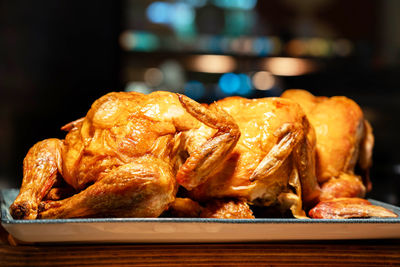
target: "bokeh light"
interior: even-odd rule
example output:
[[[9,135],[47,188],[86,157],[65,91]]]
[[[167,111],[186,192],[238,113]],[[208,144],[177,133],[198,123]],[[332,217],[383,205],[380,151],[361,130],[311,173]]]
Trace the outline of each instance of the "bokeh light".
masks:
[[[119,41],[120,45],[124,50],[129,51],[134,47],[135,47],[136,43],[136,39],[134,35],[131,31],[125,31],[123,32],[122,32],[119,38]]]
[[[144,74],[144,80],[148,86],[154,87],[158,86],[162,83],[164,76],[161,70],[157,68],[150,68],[146,70]]]
[[[329,55],[330,53],[330,47],[328,41],[322,38],[311,38],[308,42],[308,46],[309,52],[311,56],[320,57],[325,57]]]
[[[178,35],[187,36],[193,35],[195,32],[194,22],[195,18],[195,12],[194,7],[197,2],[193,1],[191,3],[183,2],[178,2],[172,3],[156,1],[152,3],[147,7],[146,12],[147,18],[153,23],[160,24],[164,24],[169,26],[173,28]]]
[[[250,94],[252,90],[252,85],[250,77],[248,75],[241,73],[242,74],[238,74],[238,76],[240,80],[240,85],[238,89],[236,91],[237,94],[244,96],[246,96]]]
[[[308,45],[306,41],[302,39],[293,39],[286,44],[286,51],[288,54],[288,55],[296,57],[308,55]]]
[[[255,88],[259,90],[268,90],[272,89],[275,84],[275,78],[270,72],[264,71],[258,71],[260,72],[256,72],[252,77],[252,81]]]
[[[233,73],[224,73],[220,78],[218,84],[222,91],[223,92],[228,95],[231,95],[238,91],[240,87],[241,83],[239,76]]]
[[[178,27],[180,27],[191,24],[194,22],[195,14],[195,12],[193,8],[187,4],[178,2],[178,3],[173,4],[172,8],[170,11],[170,22],[173,26]]]
[[[255,21],[254,17],[252,13],[248,11],[239,10],[235,9],[231,10],[230,9],[226,9],[224,19],[225,17],[225,24],[224,33],[228,35],[237,36],[244,35],[248,34],[248,33],[254,25]]]
[[[203,7],[207,2],[207,0],[182,0],[182,2],[184,2],[191,6],[196,7]]]
[[[220,77],[218,85],[222,92],[227,95],[232,95],[236,94],[244,96],[246,96],[250,94],[252,90],[252,85],[250,77],[247,75],[242,73],[238,74],[232,73],[225,73]]]
[[[145,94],[148,94],[152,92],[152,90],[145,84],[146,83],[133,81],[126,84],[125,91],[128,92],[137,92]]]
[[[272,44],[268,37],[258,37],[260,38],[256,38],[253,43],[253,49],[254,53],[259,55],[260,56],[265,56],[271,54]]]
[[[257,0],[212,0],[213,4],[217,6],[222,8],[233,9],[238,9],[249,10],[253,9],[256,5],[257,4]]]
[[[183,91],[183,87],[186,79],[185,76],[184,70],[180,64],[180,63],[174,60],[167,60],[160,65],[160,70],[162,71],[163,75],[163,85],[166,87],[165,90],[177,92],[179,92]]]
[[[200,72],[213,73],[219,73],[232,72],[236,68],[237,64],[234,58],[230,56],[216,55],[200,55],[198,56],[193,56],[188,59],[189,64],[188,68],[194,71]]]
[[[310,60],[306,59],[295,58],[273,57],[265,60],[265,66],[268,71],[275,75],[282,76],[298,76],[310,73],[316,70],[316,64]]]
[[[166,24],[170,22],[170,14],[172,10],[171,4],[170,3],[162,2],[153,2],[147,7],[146,14],[149,20],[154,23]]]
[[[150,52],[155,50],[159,48],[160,42],[159,37],[152,33],[147,32],[129,31],[124,31],[119,37],[119,41],[121,46],[124,50],[131,51],[135,50],[137,51]]]

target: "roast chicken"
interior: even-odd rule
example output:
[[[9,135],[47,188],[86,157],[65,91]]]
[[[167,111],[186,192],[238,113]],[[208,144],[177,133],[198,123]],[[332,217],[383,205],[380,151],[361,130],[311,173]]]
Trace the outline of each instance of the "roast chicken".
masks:
[[[164,212],[175,199],[178,186],[177,182],[189,190],[204,182],[210,173],[222,163],[236,145],[240,135],[239,127],[228,114],[218,107],[211,110],[184,96],[166,92],[155,92],[148,95],[137,93],[115,92],[106,95],[95,101],[85,117],[63,127],[68,133],[64,140],[48,139],[35,144],[29,151],[24,160],[23,169],[23,180],[19,195],[9,209],[14,218],[21,219],[51,218],[108,217],[157,217]],[[72,196],[59,200],[44,200],[54,185],[60,178],[76,192]],[[215,129],[210,136],[206,134],[208,128]]]
[[[211,104],[209,108],[213,110],[219,107],[223,109],[232,116],[237,123],[241,132],[241,136],[237,144],[226,160],[216,172],[212,172],[205,182],[193,189],[189,194],[192,199],[202,202],[217,199],[237,199],[242,201],[239,205],[246,203],[257,206],[278,208],[283,213],[288,210],[297,218],[305,217],[303,204],[314,204],[320,193],[318,184],[315,177],[315,170],[314,157],[315,137],[314,132],[300,106],[293,101],[280,98],[247,99],[240,97],[229,97]],[[210,135],[209,131],[215,131],[210,128],[203,128],[206,135]]]
[[[62,127],[67,133],[65,139],[47,139],[36,144],[28,151],[23,164],[23,180],[19,194],[10,208],[11,215],[16,219],[100,217],[156,217],[160,216],[226,218],[254,218],[257,211],[266,216],[277,211],[280,216],[288,213],[297,218],[307,218],[307,214],[313,218],[388,217],[397,216],[386,209],[372,205],[362,198],[371,187],[368,178],[373,142],[372,129],[363,117],[362,111],[355,102],[343,97],[317,98],[303,90],[289,90],[279,98],[246,99],[241,97],[230,97],[208,105],[198,103],[182,95],[166,92],[154,92],[150,94],[116,92],[107,94],[94,102],[86,116]],[[354,172],[357,162],[362,171],[359,176]]]
[[[304,90],[288,90],[281,94],[283,98],[294,100],[301,106],[315,131],[316,139],[316,175],[321,188],[321,194],[319,198],[319,204],[309,213],[312,218],[334,218],[367,217],[375,216],[380,217],[395,217],[395,214],[380,207],[372,205],[367,201],[362,199],[371,188],[371,183],[369,179],[369,169],[372,163],[372,151],[374,143],[372,128],[363,115],[361,108],[352,100],[343,96],[327,97],[317,97]],[[359,173],[354,172],[357,165]]]

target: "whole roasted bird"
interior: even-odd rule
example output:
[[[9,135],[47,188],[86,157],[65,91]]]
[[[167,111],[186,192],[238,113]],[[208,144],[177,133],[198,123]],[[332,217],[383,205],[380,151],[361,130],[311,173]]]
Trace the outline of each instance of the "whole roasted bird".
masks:
[[[190,199],[180,200],[178,204],[171,205],[173,210],[183,216],[195,210],[197,215],[204,217],[230,218],[234,215],[238,218],[247,218],[252,214],[247,204],[269,207],[276,207],[282,211],[290,209],[293,215],[299,218],[304,217],[304,210],[316,206],[309,211],[309,216],[315,218],[390,217],[398,216],[387,209],[373,205],[363,198],[371,186],[368,176],[368,170],[371,165],[371,159],[374,140],[371,126],[364,118],[360,107],[353,101],[345,97],[315,97],[305,90],[288,90],[279,98],[246,99],[239,97],[232,97],[221,100],[211,105],[210,108],[218,106],[226,110],[237,122],[242,134],[236,146],[219,170],[210,174],[210,178],[189,193]],[[192,199],[207,202],[207,207],[203,208],[193,203]],[[361,171],[361,176],[354,172],[357,163]]]
[[[241,200],[236,204],[246,203],[263,207],[274,207],[282,212],[289,211],[296,217],[305,217],[302,204],[315,204],[320,192],[315,173],[314,155],[315,151],[315,138],[314,131],[307,119],[305,114],[297,103],[287,99],[275,98],[248,99],[240,97],[229,97],[209,105],[211,110],[221,108],[231,115],[237,123],[241,132],[241,136],[236,146],[222,165],[215,171],[210,174],[206,181],[195,188],[189,194],[191,198],[200,202],[217,200],[220,207],[222,199],[227,199],[230,207],[234,206],[230,199]],[[203,128],[206,136],[215,129]]]
[[[369,169],[372,163],[372,151],[374,143],[372,128],[365,118],[361,109],[353,100],[343,96],[325,97],[317,97],[304,90],[288,90],[281,94],[283,98],[294,100],[301,106],[315,131],[316,139],[316,175],[321,187],[320,203],[309,212],[310,216],[316,218],[340,218],[363,217],[396,217],[395,214],[381,207],[375,206],[363,199],[367,191],[371,190],[371,183],[369,179]],[[361,173],[356,174],[355,168],[358,164]]]
[[[235,146],[240,136],[240,132],[236,123],[227,113],[217,107],[212,111],[185,96],[166,92],[155,92],[148,95],[132,92],[128,93],[120,92],[108,94],[95,101],[85,117],[66,125],[62,129],[68,131],[65,140],[47,139],[36,144],[30,149],[24,160],[23,173],[23,182],[18,196],[10,208],[12,216],[19,219],[53,218],[104,217],[158,217],[174,200],[178,185],[175,180],[188,189],[192,188],[203,182],[214,169],[219,167]],[[53,186],[61,178],[76,191],[70,197],[56,201],[42,201],[49,193]],[[209,128],[214,130],[211,135],[205,136],[204,131]]]
[[[171,214],[177,216],[228,218],[254,218],[250,205],[278,209],[282,212],[289,211],[297,218],[307,217],[304,210],[319,203],[309,214],[313,218],[381,217],[397,216],[381,207],[374,206],[362,199],[370,183],[353,172],[357,161],[366,175],[370,165],[373,142],[372,129],[364,119],[360,108],[352,101],[344,97],[317,98],[302,90],[289,90],[280,98],[247,99],[239,97],[226,98],[210,105],[202,105],[184,96],[165,92],[155,92],[149,95],[137,93],[110,93],[96,100],[85,117],[66,125],[62,129],[68,131],[65,140],[49,139],[39,142],[30,149],[24,161],[24,175],[20,193],[10,208],[12,216],[20,219],[98,217],[157,217],[168,209]],[[60,181],[70,187],[70,193],[60,199],[58,188]],[[180,185],[184,190],[187,198],[175,198]]]

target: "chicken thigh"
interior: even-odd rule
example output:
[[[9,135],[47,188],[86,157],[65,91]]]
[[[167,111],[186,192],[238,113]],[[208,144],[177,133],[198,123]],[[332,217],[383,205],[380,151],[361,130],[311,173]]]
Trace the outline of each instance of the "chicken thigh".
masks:
[[[165,210],[175,198],[177,189],[176,176],[181,185],[189,189],[203,183],[213,169],[218,167],[232,150],[239,138],[240,132],[236,123],[226,112],[218,108],[211,110],[184,96],[166,92],[155,92],[148,95],[137,93],[114,92],[106,95],[95,101],[85,117],[62,127],[69,132],[64,140],[50,139],[39,142],[30,149],[24,161],[24,175],[20,193],[9,209],[13,217],[19,219],[53,218],[102,217],[157,217]],[[54,184],[60,178],[75,189],[77,193],[68,198],[56,201],[42,201]],[[216,129],[206,136],[204,129]],[[200,143],[191,139],[202,139]]]
[[[271,206],[278,207],[282,212],[290,210],[295,217],[305,217],[302,199],[308,204],[313,203],[319,194],[319,187],[315,177],[314,156],[315,137],[306,117],[299,105],[290,100],[279,98],[248,99],[239,97],[229,97],[210,105],[210,109],[222,108],[233,117],[239,126],[241,132],[241,136],[235,148],[221,166],[210,174],[206,182],[193,189],[189,194],[194,200],[205,201],[212,199],[237,199],[243,202],[261,206]],[[205,129],[205,135],[209,135],[208,131],[215,131],[210,128]]]

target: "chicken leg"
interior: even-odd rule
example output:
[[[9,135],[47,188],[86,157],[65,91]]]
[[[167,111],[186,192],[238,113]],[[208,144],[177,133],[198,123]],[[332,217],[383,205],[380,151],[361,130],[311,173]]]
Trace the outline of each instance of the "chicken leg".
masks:
[[[56,181],[58,173],[61,173],[61,154],[62,141],[58,139],[46,139],[34,145],[29,151],[23,162],[23,174],[24,178],[19,194],[14,202],[10,207],[10,212],[14,219],[36,219],[38,208],[40,202],[50,190]]]
[[[42,202],[39,208],[40,212],[38,217],[43,219],[48,218],[71,218],[94,217],[158,217],[168,206],[174,200],[176,191],[175,180],[170,166],[165,162],[156,158],[149,158],[145,157],[116,168],[95,183],[79,193],[69,198],[59,201]]]

